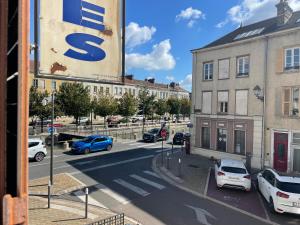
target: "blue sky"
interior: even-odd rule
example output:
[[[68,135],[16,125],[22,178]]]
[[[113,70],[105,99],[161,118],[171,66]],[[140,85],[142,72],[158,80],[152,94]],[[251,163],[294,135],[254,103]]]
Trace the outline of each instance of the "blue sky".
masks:
[[[276,10],[275,6],[280,0],[184,0],[127,0],[127,11],[126,23],[127,29],[126,46],[126,62],[127,74],[133,74],[136,79],[144,79],[150,77],[155,78],[157,82],[168,83],[172,81],[177,82],[187,89],[191,91],[192,55],[189,50],[201,47],[235,29],[242,23],[247,24],[271,17],[276,16]],[[289,0],[291,7],[295,10],[300,10],[300,0]],[[31,15],[33,15],[33,7],[31,7]]]

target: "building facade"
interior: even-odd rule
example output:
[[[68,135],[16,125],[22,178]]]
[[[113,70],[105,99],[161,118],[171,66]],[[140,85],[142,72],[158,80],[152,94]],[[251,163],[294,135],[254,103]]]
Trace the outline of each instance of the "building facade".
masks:
[[[241,27],[204,47],[193,51],[193,78],[192,101],[193,108],[192,118],[194,126],[192,135],[193,151],[203,155],[218,158],[227,157],[245,160],[247,164],[255,168],[261,168],[265,166],[270,166],[281,171],[300,171],[300,141],[299,94],[300,78],[299,65],[300,31],[300,12],[293,12],[286,1],[281,0],[277,6],[278,13],[276,17]]]

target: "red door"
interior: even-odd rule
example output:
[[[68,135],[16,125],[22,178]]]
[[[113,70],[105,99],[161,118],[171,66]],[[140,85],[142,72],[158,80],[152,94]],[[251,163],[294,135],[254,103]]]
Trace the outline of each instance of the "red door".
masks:
[[[274,169],[281,172],[285,172],[287,171],[288,153],[288,134],[284,133],[274,133]]]

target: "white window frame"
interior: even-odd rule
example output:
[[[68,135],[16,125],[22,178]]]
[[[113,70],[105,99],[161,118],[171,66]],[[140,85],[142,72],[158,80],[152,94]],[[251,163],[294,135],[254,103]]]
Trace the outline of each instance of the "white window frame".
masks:
[[[244,55],[246,56],[238,56],[237,59],[237,77],[245,77],[249,76],[250,70],[250,56],[248,55]],[[242,71],[240,71],[240,59],[242,59]],[[246,71],[246,60],[248,60],[248,71]]]
[[[211,62],[207,62],[203,64],[203,80],[209,81],[213,80],[213,68],[214,66],[212,60]],[[207,65],[207,70],[206,68]],[[212,64],[212,68],[211,66]]]
[[[57,84],[58,83],[54,80],[51,80],[51,86],[52,90],[56,90]]]
[[[300,63],[300,47],[292,47],[294,48],[289,48],[285,49],[285,59],[284,66],[286,70],[293,69],[299,69]],[[291,51],[291,66],[288,67],[287,64],[287,52],[290,51]],[[297,48],[299,52],[298,59],[298,65],[295,65],[295,50],[297,50]],[[299,68],[296,68],[297,67]]]
[[[38,88],[38,79],[33,79],[33,87]]]

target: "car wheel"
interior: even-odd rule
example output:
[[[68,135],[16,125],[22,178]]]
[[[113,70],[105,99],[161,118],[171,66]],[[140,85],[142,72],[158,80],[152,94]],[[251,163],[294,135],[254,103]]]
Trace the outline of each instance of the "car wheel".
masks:
[[[38,152],[35,156],[34,158],[36,162],[41,162],[44,158],[45,157],[44,153],[40,152]]]
[[[84,154],[89,154],[90,153],[90,149],[86,148],[84,151]]]
[[[112,145],[108,145],[106,150],[109,151],[112,149]]]
[[[276,212],[274,207],[274,203],[272,198],[270,198],[268,206],[269,206],[269,209],[271,213],[275,213]]]

